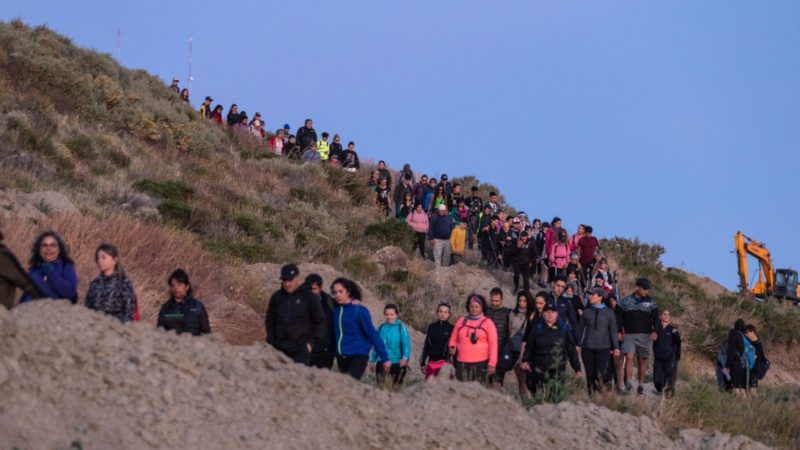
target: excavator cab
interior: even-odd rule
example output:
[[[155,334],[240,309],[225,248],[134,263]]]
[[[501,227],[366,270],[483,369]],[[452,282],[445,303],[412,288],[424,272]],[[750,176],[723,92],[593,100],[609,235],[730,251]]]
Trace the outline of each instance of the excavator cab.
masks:
[[[798,272],[790,269],[776,269],[775,272],[774,296],[778,298],[784,298],[796,301],[800,300],[798,297]]]

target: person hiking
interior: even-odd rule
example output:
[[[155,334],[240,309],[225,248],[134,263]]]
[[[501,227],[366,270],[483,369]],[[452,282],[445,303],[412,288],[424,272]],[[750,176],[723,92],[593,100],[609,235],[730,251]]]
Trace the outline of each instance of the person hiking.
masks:
[[[468,248],[472,250],[477,237],[475,236],[479,229],[479,221],[480,215],[483,210],[483,202],[480,196],[478,186],[472,186],[470,190],[471,192],[470,196],[466,199],[465,204],[469,211],[468,234]]]
[[[487,318],[484,314],[488,307],[485,297],[472,293],[467,299],[465,307],[467,314],[456,321],[449,343],[449,353],[454,356],[456,376],[457,381],[476,381],[487,386],[489,375],[495,374],[498,358],[497,331],[493,322]]]
[[[584,235],[577,241],[577,247],[574,251],[578,253],[580,265],[583,270],[583,280],[589,280],[596,261],[596,256],[599,248],[599,242],[596,237],[593,236],[593,227],[585,224],[584,229]]]
[[[438,184],[436,178],[430,178],[426,187],[422,203],[426,212],[430,215],[433,215],[435,212],[435,208],[432,208],[433,202],[433,198],[436,194]]]
[[[360,168],[360,164],[358,154],[354,151],[355,144],[352,140],[348,144],[347,148],[344,152],[341,159],[341,167],[347,171],[353,173],[357,172]]]
[[[409,163],[405,163],[402,169],[397,173],[398,186],[407,175],[409,176],[410,183],[412,187],[415,185],[416,181],[415,175]]]
[[[189,90],[186,88],[185,88],[181,90],[180,95],[180,99],[186,103],[188,104],[190,103],[189,94]]]
[[[636,291],[624,299],[620,303],[623,313],[623,328],[624,336],[622,350],[626,359],[626,379],[631,380],[633,369],[633,356],[637,356],[638,378],[637,394],[642,395],[644,391],[644,381],[646,369],[645,361],[653,356],[652,343],[657,337],[656,331],[659,321],[659,312],[656,302],[648,296],[651,285],[650,280],[640,277],[636,282]],[[625,390],[630,390],[631,386],[628,382]]]
[[[490,207],[491,214],[498,214],[502,209],[501,205],[498,202],[498,194],[494,192],[489,192],[489,199],[486,205]]]
[[[375,369],[376,381],[379,386],[388,384],[387,377],[391,377],[391,387],[396,387],[402,385],[408,369],[408,362],[410,358],[411,345],[409,331],[399,318],[399,308],[396,304],[390,303],[384,307],[384,315],[385,321],[378,327],[377,331],[384,343],[388,359],[381,359],[377,352],[373,350],[369,365]],[[390,368],[387,372],[382,364],[388,360],[391,364]]]
[[[368,365],[370,354],[370,349],[374,347],[382,363],[384,372],[389,374],[392,364],[383,341],[373,326],[371,317],[367,308],[361,304],[362,295],[360,290],[354,281],[344,278],[337,278],[332,284],[330,290],[337,304],[334,310],[334,337],[337,366],[340,372],[349,374],[353,378],[360,380]]]
[[[510,271],[513,265],[513,253],[516,248],[516,242],[519,236],[512,226],[512,221],[506,220],[501,225],[501,229],[498,235],[498,243],[500,247],[500,256],[502,264],[502,269],[507,272]],[[515,292],[517,289],[515,286]]]
[[[432,376],[437,376],[446,362],[451,359],[448,349],[449,343],[454,327],[449,321],[451,313],[451,309],[450,304],[446,301],[442,301],[437,306],[436,313],[437,321],[429,324],[426,330],[426,335],[419,361],[421,370],[425,375],[426,380]]]
[[[176,93],[174,94],[180,94],[179,79],[177,78],[173,78],[171,82],[170,89]]]
[[[441,183],[436,186],[433,196],[431,196],[430,201],[428,208],[429,211],[437,211],[440,206],[444,205],[449,212],[449,198],[445,191],[445,185]]]
[[[499,234],[496,230],[500,219],[496,215],[492,215],[490,208],[487,204],[484,208],[484,212],[480,219],[480,229],[478,233],[478,238],[483,259],[490,268],[497,268],[500,262]]]
[[[559,320],[567,325],[567,327],[571,334],[572,342],[580,342],[580,337],[577,316],[574,306],[571,300],[565,296],[567,284],[567,280],[562,274],[554,278],[551,294],[550,292],[548,302],[554,304],[557,308],[559,313],[558,316]]]
[[[309,366],[311,353],[317,348],[320,341],[324,339],[325,331],[325,318],[321,305],[308,287],[301,284],[299,268],[294,264],[287,264],[282,267],[280,274],[281,288],[273,294],[269,302],[265,318],[265,324],[268,343],[288,356],[294,361]]]
[[[284,154],[285,141],[284,140],[283,129],[277,129],[274,135],[268,141],[268,147],[269,151],[276,155],[280,156]]]
[[[555,267],[550,258],[551,252],[556,243],[558,235],[561,229],[562,220],[557,216],[552,219],[552,222],[543,224],[545,236],[545,241],[544,254],[547,259],[548,275],[548,280],[553,280],[555,277]]]
[[[555,243],[550,248],[548,255],[548,260],[552,269],[551,273],[554,277],[560,275],[566,275],[566,267],[569,261],[570,253],[568,242],[568,234],[565,229],[560,229],[557,234]]]
[[[314,163],[318,164],[322,162],[321,161],[320,154],[317,152],[316,143],[312,142],[309,146],[305,148],[302,154],[302,158],[303,163]]]
[[[733,391],[737,396],[746,397],[749,386],[748,374],[748,353],[753,356],[755,355],[755,350],[746,338],[746,323],[741,319],[737,319],[732,330],[730,330],[727,341],[726,362],[723,370],[725,374],[730,380]]]
[[[531,269],[536,260],[536,256],[538,252],[527,231],[520,232],[519,239],[516,240],[516,247],[511,252],[513,260],[513,280],[515,292],[519,290],[520,275],[522,278],[522,290],[525,292],[530,292]]]
[[[203,103],[201,104],[199,112],[201,117],[208,119],[210,119],[212,114],[211,109],[211,104],[213,100],[210,96],[206,96]]]
[[[380,178],[378,184],[376,188],[376,195],[377,205],[382,213],[385,217],[389,217],[391,212],[390,199],[390,190],[388,182],[386,178]]]
[[[544,306],[543,321],[531,327],[520,364],[522,370],[527,371],[527,387],[533,396],[543,390],[544,385],[552,380],[557,383],[563,383],[567,361],[574,371],[576,380],[581,378],[581,368],[574,342],[565,324],[558,319],[558,308],[552,303],[548,303]]]
[[[411,227],[415,234],[416,238],[412,252],[413,256],[414,250],[419,249],[420,257],[425,258],[425,246],[430,224],[430,220],[426,213],[425,213],[421,204],[417,203],[414,208],[414,209],[405,219],[408,225]]]
[[[387,184],[391,189],[392,185],[392,177],[390,171],[386,167],[385,161],[379,160],[376,171],[377,170],[381,179],[387,179]]]
[[[218,104],[214,108],[210,116],[210,119],[216,124],[220,126],[223,126],[223,119],[222,114],[223,110],[223,106]]]
[[[413,205],[413,188],[411,184],[411,174],[405,174],[398,185],[395,189],[393,195],[393,199],[396,211],[397,216],[399,219],[399,210],[404,204],[406,196],[410,196]]]
[[[611,295],[607,295],[603,301],[609,309],[614,312],[617,329],[617,333],[616,337],[620,350],[620,354],[612,355],[612,363],[608,365],[605,373],[603,376],[603,381],[607,386],[610,392],[612,381],[618,394],[624,393],[625,381],[623,360],[621,347],[623,340],[623,323],[624,321],[622,309],[618,304],[616,296]],[[594,287],[602,289],[603,282],[601,277],[598,277],[599,283]]]
[[[656,390],[660,395],[663,391],[668,398],[674,396],[678,361],[680,360],[681,354],[681,337],[678,331],[671,323],[671,313],[666,309],[661,312],[659,324],[656,330],[657,337],[653,344],[653,380]]]
[[[16,294],[16,289],[19,288],[32,299],[38,298],[42,295],[39,289],[26,272],[14,254],[3,242],[4,236],[0,231],[0,304],[9,309],[15,306]]]
[[[208,314],[202,302],[194,298],[193,291],[188,274],[184,270],[179,268],[172,272],[167,280],[170,288],[170,297],[161,307],[159,311],[156,326],[169,331],[174,331],[179,334],[186,333],[197,336],[211,333],[211,329]]]
[[[333,141],[330,145],[330,159],[335,160],[339,163],[341,163],[342,156],[343,152],[343,147],[341,143],[341,138],[339,134],[334,134]]]
[[[581,317],[579,322],[580,338],[578,349],[582,359],[586,374],[587,389],[590,396],[596,392],[601,392],[601,384],[609,363],[611,356],[619,356],[620,352],[617,336],[617,326],[614,312],[603,303],[605,292],[599,288],[592,288],[589,292],[589,306]]]
[[[287,141],[284,146],[284,153],[290,160],[295,161],[300,161],[301,157],[302,151],[299,145],[297,145],[296,138],[294,135],[290,135]]]
[[[533,306],[530,310],[521,345],[519,359],[517,362],[517,367],[520,367],[521,359],[530,336],[530,334],[538,323],[543,323],[544,306],[550,302],[550,294],[545,291],[538,291],[534,297],[532,302]],[[525,293],[521,293],[518,295],[522,295]]]
[[[403,200],[399,204],[396,213],[396,218],[405,221],[408,217],[414,210],[414,206],[413,197],[411,193],[406,193]]]
[[[457,264],[463,261],[466,243],[466,223],[461,221],[457,218],[453,219],[456,224],[451,233],[450,242],[451,255],[450,264]]]
[[[423,210],[424,208],[424,204],[425,196],[427,188],[428,180],[428,176],[424,174],[421,177],[419,182],[413,185],[412,191],[414,198],[415,204],[423,204]]]
[[[430,222],[428,232],[428,238],[433,242],[433,252],[435,267],[444,267],[449,265],[450,259],[450,237],[453,229],[453,225],[448,213],[446,205],[443,204],[438,207],[438,212],[430,218]]]
[[[310,356],[309,365],[313,367],[328,369],[332,369],[334,362],[334,341],[333,318],[335,302],[332,296],[323,290],[323,279],[319,274],[311,273],[305,279],[305,284],[315,296],[319,302],[324,316],[324,321],[325,331],[316,348],[314,348]]]
[[[570,237],[568,241],[569,247],[569,252],[577,252],[578,244],[581,238],[585,236],[586,229],[584,224],[579,224],[577,228],[576,233]]]
[[[91,282],[86,295],[85,306],[90,309],[100,311],[117,318],[123,323],[138,320],[137,313],[137,300],[132,283],[125,273],[120,262],[118,249],[111,244],[103,243],[97,249],[95,253],[95,260],[100,271],[100,275]]]
[[[310,119],[305,119],[304,126],[299,128],[296,133],[297,142],[301,149],[305,149],[311,146],[312,142],[316,145],[317,140],[318,140],[316,132],[313,127],[313,121]]]
[[[316,143],[317,150],[320,156],[320,158],[323,163],[328,161],[330,157],[330,145],[328,141],[329,137],[329,132],[323,132],[320,139]]]
[[[226,117],[226,121],[229,127],[232,127],[236,125],[240,122],[240,114],[238,110],[238,105],[233,103],[230,107]]]
[[[510,338],[506,351],[514,363],[513,371],[517,379],[518,391],[522,399],[528,398],[529,394],[527,387],[526,376],[526,372],[520,367],[518,363],[520,359],[524,336],[529,320],[529,311],[534,309],[529,292],[518,292],[515,308],[511,312],[509,316],[509,334]],[[542,310],[544,303],[544,299],[542,299]]]
[[[465,222],[468,218],[468,210],[466,207],[465,198],[462,192],[462,187],[460,183],[454,182],[452,185],[452,191],[450,194],[450,201],[449,208],[452,210],[458,208],[459,204],[463,204],[466,213]]]
[[[504,354],[510,338],[510,319],[511,309],[507,307],[503,306],[503,291],[500,287],[495,287],[490,290],[489,298],[490,297],[489,307],[485,312],[485,316],[494,323],[497,336],[497,350],[498,358],[506,358],[508,361],[498,361],[497,369],[494,374],[490,376],[489,382],[499,389],[503,384],[505,373],[508,370],[515,364],[510,354]]]
[[[78,301],[77,289],[78,281],[73,261],[70,256],[67,248],[61,237],[55,231],[49,230],[38,235],[33,245],[29,262],[29,277],[37,287],[43,298],[56,299],[65,299],[74,304]],[[26,293],[20,298],[20,304],[33,300],[33,297]]]
[[[758,382],[763,379],[771,364],[765,355],[763,343],[758,339],[756,327],[749,323],[745,328],[745,335],[751,345],[755,350],[755,359],[753,368],[749,371],[749,392],[751,397],[757,396]]]

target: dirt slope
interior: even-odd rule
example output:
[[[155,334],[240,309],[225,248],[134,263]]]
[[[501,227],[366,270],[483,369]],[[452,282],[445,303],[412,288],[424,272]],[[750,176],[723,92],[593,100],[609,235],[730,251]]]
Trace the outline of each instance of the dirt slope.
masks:
[[[59,302],[41,301],[15,308],[13,314],[0,307],[0,434],[4,448],[63,448],[79,444],[84,448],[471,448],[529,448],[546,444],[550,448],[640,448],[645,441],[648,448],[764,448],[745,438],[693,431],[673,442],[649,420],[620,414],[596,406],[565,403],[527,411],[508,398],[475,386],[450,382],[419,383],[396,395],[353,381],[339,374],[299,366],[260,343],[249,347],[233,346],[214,338],[193,338],[159,331],[146,324],[125,325],[82,307]]]

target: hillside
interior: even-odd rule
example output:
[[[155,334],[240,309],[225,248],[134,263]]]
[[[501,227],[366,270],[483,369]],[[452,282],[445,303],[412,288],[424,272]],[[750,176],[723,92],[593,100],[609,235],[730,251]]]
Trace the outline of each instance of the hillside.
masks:
[[[122,250],[122,263],[136,286],[143,322],[126,328],[82,309],[52,305],[30,305],[8,312],[0,308],[0,396],[0,435],[21,447],[66,447],[74,440],[96,447],[162,447],[175,419],[181,436],[213,448],[280,446],[287,448],[329,445],[332,439],[342,447],[452,447],[468,443],[452,411],[483,410],[488,420],[478,439],[500,449],[544,444],[575,448],[592,443],[605,447],[639,447],[643,434],[656,448],[750,448],[753,442],[710,432],[745,434],[774,447],[800,447],[800,310],[771,302],[760,304],[736,296],[709,280],[660,265],[663,248],[624,238],[603,239],[602,246],[619,272],[621,293],[631,292],[636,276],[650,276],[656,287],[652,296],[671,311],[686,340],[676,399],[599,397],[589,400],[580,386],[568,385],[569,402],[526,410],[513,401],[513,385],[503,396],[472,386],[452,384],[423,385],[417,370],[403,393],[390,394],[333,374],[296,367],[264,345],[263,315],[269,295],[276,289],[279,264],[298,261],[304,274],[317,271],[329,282],[336,276],[349,275],[365,287],[365,303],[378,323],[384,302],[399,302],[405,322],[416,328],[411,340],[416,353],[435,304],[445,298],[460,306],[467,294],[502,285],[511,304],[509,274],[485,269],[473,254],[463,264],[435,270],[431,262],[408,257],[411,236],[405,224],[383,219],[370,201],[366,182],[369,164],[358,175],[272,157],[249,139],[238,138],[201,119],[153,75],[120,67],[111,57],[80,48],[44,27],[30,28],[18,21],[0,24],[0,225],[8,245],[25,261],[35,235],[52,228],[64,235],[76,262],[82,297],[97,270],[92,257],[99,242],[113,242]],[[757,325],[773,364],[760,398],[749,403],[716,392],[712,364],[720,343],[737,316]],[[166,277],[176,266],[187,269],[199,296],[209,309],[214,338],[191,340],[151,330],[158,308],[167,296]],[[580,424],[569,446],[552,428],[564,423]],[[201,391],[192,415],[181,417],[179,401]],[[296,424],[282,407],[290,405],[314,419]],[[40,413],[47,433],[31,428],[32,415]],[[167,349],[179,349],[192,357],[173,359]],[[498,188],[465,176],[479,184],[484,194]],[[522,429],[527,442],[508,441]],[[391,416],[398,410],[404,426],[394,425]],[[345,419],[354,429],[337,427]],[[199,422],[201,433],[189,433]],[[138,377],[124,378],[129,369]]]

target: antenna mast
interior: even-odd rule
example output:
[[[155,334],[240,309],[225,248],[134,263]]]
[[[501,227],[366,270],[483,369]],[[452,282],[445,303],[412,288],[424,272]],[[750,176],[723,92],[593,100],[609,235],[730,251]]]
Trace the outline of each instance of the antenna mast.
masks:
[[[117,60],[119,62],[121,62],[120,58],[121,48],[121,32],[119,28],[118,28],[116,36],[116,40]]]
[[[191,36],[188,41],[189,42],[188,63],[188,75],[189,89],[190,95],[192,92],[192,83],[193,79],[192,72],[192,48],[193,40]]]

